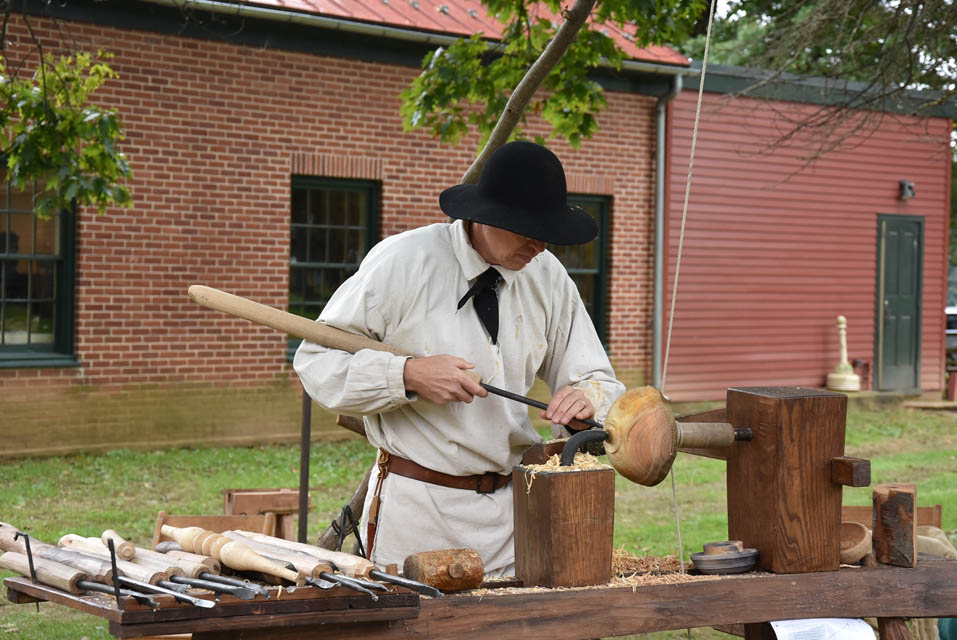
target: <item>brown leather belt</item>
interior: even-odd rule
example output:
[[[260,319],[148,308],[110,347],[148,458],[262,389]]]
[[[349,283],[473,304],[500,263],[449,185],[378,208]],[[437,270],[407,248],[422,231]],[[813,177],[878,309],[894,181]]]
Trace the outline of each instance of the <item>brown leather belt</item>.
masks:
[[[511,476],[490,472],[465,476],[455,476],[436,471],[422,466],[410,460],[389,453],[387,465],[388,471],[402,476],[429,483],[452,488],[474,491],[483,494],[491,493],[511,482]]]
[[[472,491],[482,494],[492,493],[511,482],[511,476],[490,472],[465,476],[454,476],[426,468],[410,460],[380,450],[377,461],[378,477],[374,490],[367,523],[367,542],[366,547],[368,556],[371,560],[377,526],[383,480],[390,473],[441,486]]]

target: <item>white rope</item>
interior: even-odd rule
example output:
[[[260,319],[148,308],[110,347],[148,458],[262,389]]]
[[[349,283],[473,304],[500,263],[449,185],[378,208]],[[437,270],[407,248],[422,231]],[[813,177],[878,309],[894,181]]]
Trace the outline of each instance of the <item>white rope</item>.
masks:
[[[675,272],[669,316],[669,322],[661,382],[661,391],[664,392],[670,351],[676,301],[677,290],[683,246],[694,161],[708,55],[712,30],[714,11],[718,0],[712,0],[710,4],[705,46],[702,62],[702,68],[700,77],[689,162],[683,205]],[[681,575],[685,575],[685,568],[680,523],[680,518],[674,469],[673,464],[670,471],[679,555],[680,571]],[[690,628],[687,633],[690,639]]]
[[[693,170],[703,91],[713,20],[714,10],[718,0],[713,0],[710,4],[709,19],[707,27],[705,46],[702,62],[702,68],[700,77],[689,162],[684,198],[680,231],[672,296],[669,315],[669,322],[661,383],[661,390],[664,391],[670,351],[676,301],[676,297],[684,238]],[[663,170],[659,166],[658,170]]]

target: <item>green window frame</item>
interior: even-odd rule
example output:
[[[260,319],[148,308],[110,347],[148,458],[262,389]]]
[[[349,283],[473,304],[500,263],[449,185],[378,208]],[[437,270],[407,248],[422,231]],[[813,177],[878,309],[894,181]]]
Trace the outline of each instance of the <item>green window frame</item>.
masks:
[[[569,205],[579,206],[592,215],[598,226],[599,232],[595,239],[585,245],[564,246],[550,245],[548,249],[558,257],[578,287],[582,299],[595,327],[602,344],[607,347],[607,292],[609,265],[609,222],[611,207],[611,197],[583,194],[568,194]]]
[[[291,178],[291,207],[289,298],[289,312],[313,320],[317,318],[334,291],[357,270],[362,259],[378,240],[380,188],[379,182],[365,180],[335,179],[296,175]],[[302,339],[290,336],[287,343],[287,359],[291,361]]]
[[[74,352],[75,276],[75,216],[72,212],[62,211],[48,219],[40,219],[34,213],[33,208],[38,189],[35,184],[28,190],[15,190],[6,179],[6,169],[0,169],[0,182],[3,190],[0,194],[0,368],[59,367],[79,365]]]

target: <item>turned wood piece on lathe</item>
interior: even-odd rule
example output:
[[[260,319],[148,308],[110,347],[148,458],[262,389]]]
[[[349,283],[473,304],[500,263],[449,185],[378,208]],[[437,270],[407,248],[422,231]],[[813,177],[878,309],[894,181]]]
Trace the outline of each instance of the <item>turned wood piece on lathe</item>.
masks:
[[[245,544],[225,537],[219,534],[196,527],[178,528],[163,524],[161,530],[163,534],[179,543],[185,550],[211,556],[218,559],[230,568],[243,571],[255,571],[289,580],[298,585],[305,585],[305,577],[300,571],[291,571],[278,563],[268,560]]]
[[[654,486],[665,478],[679,449],[720,449],[729,447],[735,442],[736,430],[731,424],[724,422],[686,422],[678,423],[661,394],[656,388],[647,386],[630,390],[616,400],[610,410],[604,423],[604,429],[608,435],[604,448],[614,468],[625,477],[643,486]]]

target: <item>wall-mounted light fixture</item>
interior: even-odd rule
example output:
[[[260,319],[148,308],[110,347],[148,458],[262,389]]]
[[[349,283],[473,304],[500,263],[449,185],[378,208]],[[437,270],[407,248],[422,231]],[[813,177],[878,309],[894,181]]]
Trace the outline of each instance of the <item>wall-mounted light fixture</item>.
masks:
[[[904,200],[912,198],[916,196],[915,190],[915,186],[912,181],[900,180],[899,183],[899,199]]]

